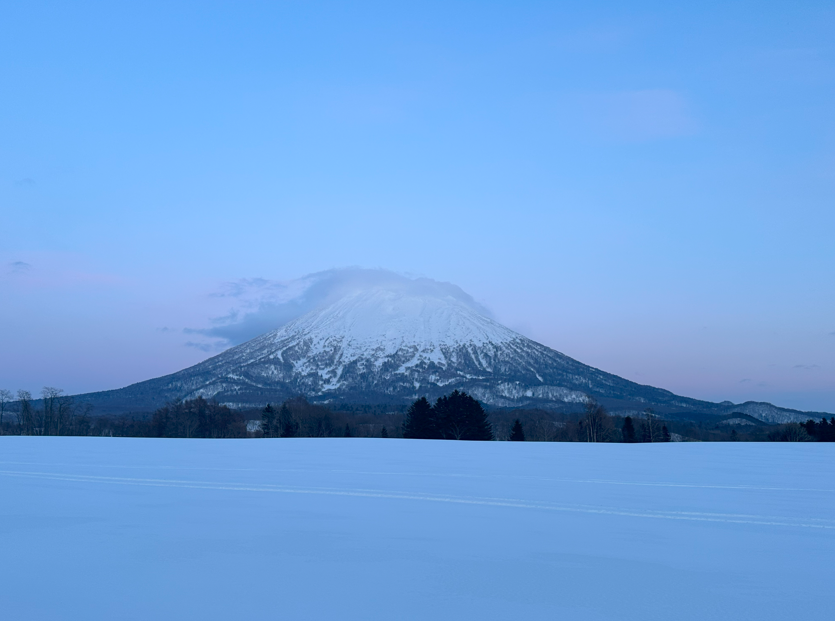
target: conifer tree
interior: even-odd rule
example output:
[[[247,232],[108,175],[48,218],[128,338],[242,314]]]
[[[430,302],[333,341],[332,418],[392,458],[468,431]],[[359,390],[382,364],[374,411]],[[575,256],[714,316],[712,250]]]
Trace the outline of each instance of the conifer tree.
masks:
[[[403,429],[403,437],[417,439],[440,439],[441,437],[436,425],[433,409],[425,397],[421,397],[412,404],[407,413]]]
[[[818,433],[817,426],[814,420],[810,419],[804,423],[800,423],[800,426],[804,428],[809,435],[817,439]],[[823,419],[822,423],[824,424],[827,422]]]
[[[389,438],[387,428],[384,426],[382,429],[381,433],[381,437],[384,438]]]
[[[814,420],[810,419],[805,423],[800,423],[800,426],[804,428],[808,434],[808,435],[821,442],[831,442],[835,441],[835,418],[830,419],[829,423],[825,417],[821,419],[820,423],[816,423]]]
[[[449,395],[441,397],[437,400],[433,409],[440,434],[444,439],[470,440],[481,441],[494,439],[491,426],[487,418],[487,415],[480,403],[464,392],[456,390]]]
[[[671,436],[665,424],[662,428],[662,441],[665,442],[670,442],[671,440]]]
[[[403,429],[403,438],[476,440],[494,440],[492,428],[482,407],[475,399],[465,393],[457,390],[447,396],[440,397],[432,407],[426,398],[420,398],[410,406]]]
[[[509,441],[525,441],[525,437],[524,433],[523,428],[519,419],[517,418],[515,421],[510,434]]]
[[[299,428],[299,424],[285,402],[282,406],[278,416],[277,429],[280,437],[294,437],[298,434]]]
[[[276,418],[276,414],[274,408],[268,403],[262,412],[262,418],[261,429],[265,438],[270,438],[278,435],[278,428]]]
[[[350,425],[346,423],[346,426],[344,432],[344,437],[353,437],[353,435],[349,426]]]
[[[624,443],[634,443],[636,440],[636,435],[633,420],[630,416],[625,417],[622,429],[622,438]]]
[[[835,417],[831,417],[828,423],[825,418],[822,418],[820,425],[820,435],[818,439],[825,442],[835,442]]]

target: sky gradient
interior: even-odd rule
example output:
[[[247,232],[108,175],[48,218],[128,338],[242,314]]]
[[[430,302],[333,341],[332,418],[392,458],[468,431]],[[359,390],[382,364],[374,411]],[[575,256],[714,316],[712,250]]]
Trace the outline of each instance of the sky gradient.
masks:
[[[594,367],[684,395],[718,401],[767,400],[783,406],[835,412],[835,9],[831,2],[629,3],[442,2],[402,6],[385,3],[11,3],[4,6],[0,38],[0,389],[60,387],[72,393],[113,388],[179,370],[218,351],[205,332],[240,307],[227,294],[237,286],[256,305],[262,283],[287,283],[338,266],[376,267],[456,283],[511,328]]]

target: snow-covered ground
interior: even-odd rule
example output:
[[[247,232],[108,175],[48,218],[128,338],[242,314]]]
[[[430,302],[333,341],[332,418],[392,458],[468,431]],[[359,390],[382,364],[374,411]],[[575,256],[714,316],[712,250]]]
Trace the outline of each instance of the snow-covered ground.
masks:
[[[831,587],[835,555],[835,444],[695,444],[623,445],[479,443],[359,439],[205,440],[1,437],[0,450],[0,618],[13,620],[410,619],[805,619],[831,619],[835,595]]]

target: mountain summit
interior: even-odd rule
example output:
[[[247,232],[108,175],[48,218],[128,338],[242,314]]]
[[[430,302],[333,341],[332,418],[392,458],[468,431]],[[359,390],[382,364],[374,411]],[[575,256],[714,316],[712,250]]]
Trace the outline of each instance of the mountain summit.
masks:
[[[423,395],[432,399],[456,389],[464,390],[491,407],[546,407],[567,410],[581,409],[590,395],[614,411],[636,412],[652,406],[661,413],[723,413],[729,404],[715,404],[677,396],[668,391],[638,384],[588,366],[513,331],[493,320],[458,287],[425,279],[411,280],[398,278],[380,280],[344,290],[322,301],[316,308],[280,327],[180,372],[117,390],[80,396],[80,400],[107,410],[152,409],[167,401],[204,396],[237,407],[259,406],[300,394],[315,402],[362,404],[378,403],[405,404]],[[775,421],[788,410],[771,413]]]

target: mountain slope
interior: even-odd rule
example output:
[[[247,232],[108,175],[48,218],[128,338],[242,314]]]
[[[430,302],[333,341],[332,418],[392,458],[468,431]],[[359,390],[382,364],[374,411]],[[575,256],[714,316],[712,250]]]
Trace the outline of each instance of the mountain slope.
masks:
[[[496,407],[540,406],[579,410],[590,394],[614,411],[640,411],[649,406],[665,413],[703,412],[721,414],[726,406],[680,397],[666,390],[640,385],[586,365],[523,336],[490,319],[466,299],[435,289],[415,291],[395,286],[374,286],[351,291],[283,326],[182,371],[119,390],[80,396],[80,400],[96,405],[100,410],[145,410],[159,407],[164,401],[202,396],[240,407],[259,406],[301,393],[313,401],[332,403],[382,403],[405,404],[419,396],[436,397],[456,389],[463,389],[488,405]],[[779,412],[770,412],[770,419],[779,418]]]

